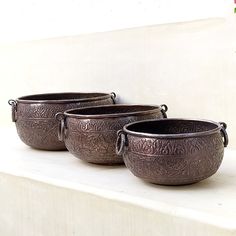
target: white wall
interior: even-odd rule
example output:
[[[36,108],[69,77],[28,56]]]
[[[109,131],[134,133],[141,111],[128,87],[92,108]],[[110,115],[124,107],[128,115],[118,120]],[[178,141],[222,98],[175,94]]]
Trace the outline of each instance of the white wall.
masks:
[[[7,103],[8,99],[28,94],[59,91],[115,91],[120,97],[121,101],[131,103],[146,103],[157,104],[166,103],[169,107],[168,116],[173,117],[187,117],[211,119],[217,121],[225,121],[228,125],[231,146],[236,148],[236,124],[235,120],[236,114],[235,103],[236,97],[235,93],[236,83],[236,19],[234,15],[231,19],[214,19],[184,23],[163,25],[80,36],[13,44],[0,47],[0,77],[2,82],[0,94],[1,112],[0,123],[11,125],[10,118],[10,108]]]
[[[118,0],[60,0],[0,0],[0,42],[11,42],[55,37],[60,36],[64,36],[75,35],[83,33],[97,32],[127,28],[149,25],[199,19],[214,17],[224,17],[233,12],[233,0]]]
[[[66,5],[64,1],[10,1],[0,2],[0,32],[2,42],[8,42],[0,44],[0,76],[1,80],[0,95],[0,104],[1,110],[0,125],[13,125],[10,121],[10,108],[7,103],[8,98],[16,98],[23,95],[37,93],[63,91],[114,91],[118,93],[121,101],[132,103],[146,103],[157,104],[166,103],[169,107],[169,117],[190,117],[211,119],[228,123],[228,130],[230,137],[230,145],[236,148],[236,125],[235,121],[236,113],[234,102],[236,98],[235,92],[236,84],[236,16],[233,12],[233,2],[226,0],[202,1],[185,0],[135,1],[116,2],[100,1],[76,1],[68,0]],[[34,39],[59,35],[76,34],[81,32],[102,31],[109,29],[157,23],[194,18],[202,17],[225,14],[225,18],[213,18],[206,20],[173,24],[156,25],[133,29],[35,41],[10,43],[12,41]]]

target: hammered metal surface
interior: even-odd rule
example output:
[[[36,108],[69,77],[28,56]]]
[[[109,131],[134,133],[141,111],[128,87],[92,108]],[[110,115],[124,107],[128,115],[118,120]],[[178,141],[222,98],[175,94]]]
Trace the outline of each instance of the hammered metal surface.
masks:
[[[67,117],[66,122],[67,128],[65,142],[67,149],[75,156],[83,160],[91,163],[112,165],[113,164],[119,164],[123,163],[123,159],[116,155],[115,147],[116,145],[117,131],[123,128],[123,126],[129,123],[136,121],[148,119],[163,118],[163,115],[160,108],[156,110],[144,115],[128,115],[125,117],[118,117],[98,119],[80,119],[69,117]]]
[[[221,134],[219,132],[212,135],[192,138],[174,139],[141,138],[130,135],[127,135],[128,143],[128,147],[124,154],[124,161],[127,167],[134,175],[152,183],[167,185],[180,185],[194,183],[202,180],[214,174],[218,169],[222,161],[224,152],[224,148]]]
[[[125,139],[125,145],[123,145],[123,158],[126,166],[136,176],[146,181],[157,184],[168,185],[181,185],[195,183],[211,176],[217,171],[222,161],[224,153],[224,145],[227,146],[228,141],[226,131],[226,123],[215,123],[210,121],[196,120],[170,119],[160,120],[134,123],[124,127],[121,134]]]
[[[107,98],[102,100],[83,102],[71,102],[54,104],[46,103],[21,103],[19,100],[17,103],[16,122],[16,126],[18,134],[22,141],[26,144],[34,148],[46,150],[65,150],[66,148],[64,142],[59,141],[57,135],[59,122],[55,118],[55,114],[59,112],[63,112],[69,109],[83,107],[101,105],[112,104],[113,100],[111,98]]]

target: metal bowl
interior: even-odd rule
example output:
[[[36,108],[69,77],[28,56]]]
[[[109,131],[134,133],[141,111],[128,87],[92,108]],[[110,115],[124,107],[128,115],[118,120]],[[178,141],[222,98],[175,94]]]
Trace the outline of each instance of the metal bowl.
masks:
[[[165,105],[158,106],[142,105],[109,105],[105,106],[101,106],[79,109],[73,109],[65,112],[57,114],[56,118],[62,122],[59,131],[59,139],[64,140],[67,148],[73,155],[83,160],[91,163],[112,165],[113,164],[118,164],[123,163],[122,158],[118,158],[115,151],[115,146],[117,135],[117,131],[122,128],[126,124],[139,120],[159,118],[166,117],[167,106]]]
[[[218,169],[222,161],[224,150],[228,143],[228,137],[226,131],[226,124],[222,122],[219,123],[203,120],[165,119],[163,120],[157,120],[136,122],[126,125],[123,129],[118,132],[117,145],[116,150],[118,155],[122,155],[126,166],[134,175],[146,181],[157,184],[166,185],[183,185],[197,182],[212,176]]]
[[[40,94],[32,95],[21,97],[15,100],[10,99],[8,103],[12,106],[12,121],[16,123],[17,132],[22,141],[26,144],[34,148],[46,150],[65,150],[66,148],[64,143],[58,140],[57,136],[58,122],[55,118],[55,114],[73,108],[101,105],[110,104],[115,103],[115,93],[108,94],[104,93],[52,93],[50,94]]]

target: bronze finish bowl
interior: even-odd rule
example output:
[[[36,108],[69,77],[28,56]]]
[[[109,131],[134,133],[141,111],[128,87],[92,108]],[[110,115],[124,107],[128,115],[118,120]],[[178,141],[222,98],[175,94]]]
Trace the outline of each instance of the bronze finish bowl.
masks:
[[[66,110],[74,108],[110,104],[115,103],[115,93],[108,94],[104,93],[54,93],[52,94],[42,94],[32,95],[21,97],[15,100],[9,100],[9,103],[12,107],[12,121],[16,123],[17,132],[22,141],[26,144],[34,148],[46,150],[65,150],[66,148],[64,143],[58,140],[57,134],[58,126],[58,122],[55,118],[55,114],[59,112],[63,112]]]
[[[126,166],[134,175],[146,181],[157,184],[166,185],[183,185],[197,182],[212,176],[218,169],[223,159],[224,149],[228,143],[228,137],[226,131],[226,124],[222,122],[216,123],[211,121],[199,120],[169,119],[162,120],[142,121],[126,125],[123,129],[118,132],[117,145],[116,150],[118,155],[122,155]]]
[[[59,139],[64,140],[67,148],[73,155],[83,160],[91,163],[112,165],[123,163],[123,159],[116,156],[115,146],[117,135],[117,131],[122,128],[126,124],[139,120],[159,118],[166,117],[167,106],[165,105],[158,106],[140,105],[109,105],[105,106],[101,106],[79,109],[74,109],[66,111],[67,112],[57,114],[56,118],[62,122],[59,131]]]

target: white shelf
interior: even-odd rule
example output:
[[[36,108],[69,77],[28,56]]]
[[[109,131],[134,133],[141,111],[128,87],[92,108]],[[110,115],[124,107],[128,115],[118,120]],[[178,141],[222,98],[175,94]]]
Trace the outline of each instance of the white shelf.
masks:
[[[204,235],[213,236],[236,235],[236,150],[226,149],[223,162],[218,172],[209,179],[193,185],[174,187],[160,186],[146,183],[135,177],[123,166],[116,166],[112,167],[87,164],[75,158],[69,153],[65,151],[58,152],[38,151],[25,146],[19,139],[14,129],[1,129],[0,183],[0,234],[6,236],[11,235],[51,235],[84,235],[133,235],[137,236],[146,234],[151,235]]]

